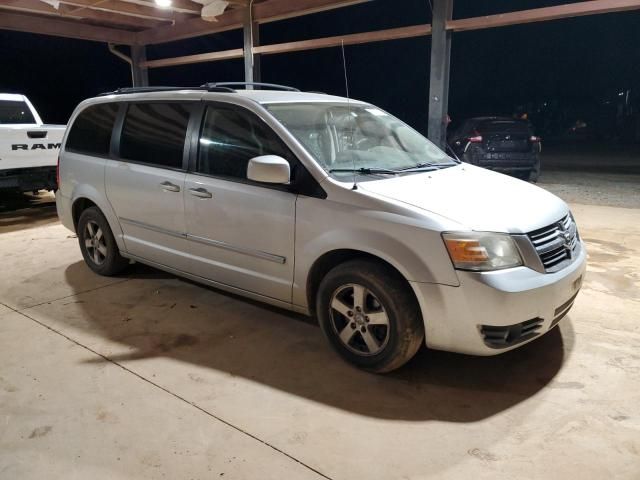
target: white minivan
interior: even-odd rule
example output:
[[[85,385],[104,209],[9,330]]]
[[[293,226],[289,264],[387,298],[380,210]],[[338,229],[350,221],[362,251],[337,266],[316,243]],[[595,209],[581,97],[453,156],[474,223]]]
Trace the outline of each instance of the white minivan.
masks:
[[[196,89],[161,88],[123,89],[82,102],[72,115],[60,155],[57,209],[63,224],[77,233],[82,253],[89,267],[101,275],[117,275],[132,259],[206,284],[284,308],[316,316],[330,344],[345,360],[374,372],[388,372],[406,363],[424,343],[431,348],[478,355],[493,355],[513,349],[550,331],[567,314],[579,292],[586,266],[586,254],[569,207],[557,197],[531,184],[454,160],[406,124],[381,109],[364,102],[270,85],[258,90],[243,89],[241,84],[208,84]]]

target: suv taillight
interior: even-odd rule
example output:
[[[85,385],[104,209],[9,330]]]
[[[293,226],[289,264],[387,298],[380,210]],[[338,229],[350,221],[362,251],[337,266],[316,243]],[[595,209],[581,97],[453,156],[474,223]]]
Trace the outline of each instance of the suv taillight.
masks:
[[[57,188],[60,189],[60,155],[58,155],[56,173],[56,180]]]
[[[530,136],[529,140],[533,143],[537,143],[541,141],[541,138],[537,136]]]
[[[468,141],[471,143],[482,143],[483,139],[482,135],[476,135],[474,136],[468,137]]]

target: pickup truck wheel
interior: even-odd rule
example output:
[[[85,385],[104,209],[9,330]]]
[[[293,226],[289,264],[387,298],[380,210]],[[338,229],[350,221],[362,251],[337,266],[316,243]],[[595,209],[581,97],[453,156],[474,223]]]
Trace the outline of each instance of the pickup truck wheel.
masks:
[[[419,308],[407,282],[395,271],[381,264],[366,260],[353,260],[340,265],[331,270],[321,282],[317,297],[317,311],[321,328],[333,348],[347,361],[363,369],[378,373],[388,372],[398,368],[410,360],[422,345],[424,337],[424,329]]]
[[[77,234],[82,254],[87,265],[95,272],[101,275],[110,276],[120,273],[128,264],[128,260],[121,256],[113,234],[106,219],[97,207],[90,207],[83,211],[79,219],[77,229]]]

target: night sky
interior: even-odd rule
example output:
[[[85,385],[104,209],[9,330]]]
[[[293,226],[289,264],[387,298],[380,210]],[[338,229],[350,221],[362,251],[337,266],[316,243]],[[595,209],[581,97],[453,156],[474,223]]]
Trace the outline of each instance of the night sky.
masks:
[[[453,34],[449,112],[454,120],[478,114],[511,114],[517,106],[552,101],[577,104],[589,104],[627,89],[640,94],[640,12],[624,12],[541,23]],[[130,84],[129,66],[109,53],[105,44],[5,31],[0,31],[1,61],[0,92],[26,93],[48,123],[66,123],[75,105],[84,98]],[[351,97],[372,102],[390,111],[422,131],[426,131],[430,41],[427,37],[346,47]],[[261,29],[261,43],[267,44],[390,28],[431,22],[429,0],[376,0],[369,3],[300,18],[263,25]],[[262,80],[341,95],[345,93],[340,48],[327,49],[262,57]],[[199,85],[207,81],[243,80],[243,62],[234,60],[151,70],[151,85]],[[148,48],[148,58],[157,58],[236,48],[242,45],[241,31],[235,31]],[[566,3],[566,1],[500,0],[481,2],[474,0],[456,0],[454,19]]]

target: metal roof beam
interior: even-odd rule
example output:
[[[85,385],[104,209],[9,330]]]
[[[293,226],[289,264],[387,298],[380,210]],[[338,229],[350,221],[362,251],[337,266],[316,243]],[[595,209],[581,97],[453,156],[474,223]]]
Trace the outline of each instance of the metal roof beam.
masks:
[[[136,27],[139,29],[154,28],[169,20],[152,20],[140,17],[118,14],[106,11],[89,9],[88,8],[72,6],[65,4],[60,4],[59,8],[57,9],[39,0],[4,0],[0,5],[0,9],[4,9],[19,12],[40,14],[54,16],[62,19],[66,18],[78,20],[85,19],[95,20],[99,22],[127,27]]]
[[[169,42],[242,28],[244,19],[243,8],[228,10],[218,17],[216,22],[209,22],[196,18],[177,23],[172,26],[166,26],[138,33],[138,44],[153,44]],[[254,5],[254,21],[258,23],[266,23],[334,9],[366,2],[371,0],[268,0]]]
[[[144,6],[151,8],[162,9],[166,11],[170,11],[195,14],[199,15],[202,9],[203,5],[199,3],[189,0],[172,0],[170,5],[163,7],[158,7],[153,0],[119,0],[122,2]],[[93,0],[94,3],[101,3],[102,0]]]
[[[427,36],[431,34],[431,24],[418,25],[368,32],[300,41],[269,45],[255,47],[254,52],[260,54],[275,54],[317,49],[340,46],[344,40],[344,45],[356,45],[377,42],[395,40],[423,36]]]
[[[77,7],[86,8],[98,11],[103,11],[121,15],[127,15],[151,19],[156,19],[168,21],[179,21],[194,18],[194,15],[174,12],[170,10],[166,10],[161,8],[118,0],[104,0],[100,1],[92,0],[60,0],[60,3],[70,5]]]
[[[55,20],[47,17],[4,12],[0,17],[0,29],[34,33],[86,40],[122,44],[135,44],[135,33],[127,31],[110,28],[88,25],[78,21],[64,20]]]
[[[477,17],[453,20],[447,21],[447,29],[457,32],[490,28],[554,20],[590,15],[619,12],[640,9],[640,0],[589,0],[555,6]]]
[[[419,25],[369,32],[284,43],[253,47],[254,54],[260,54],[264,55],[285,53],[318,49],[340,46],[344,40],[344,45],[356,45],[383,41],[387,41],[431,35],[431,24]],[[213,52],[147,61],[143,65],[149,68],[156,68],[225,60],[243,58],[243,49],[233,49],[231,50]]]
[[[143,17],[127,15],[100,10],[96,10],[87,8],[63,4],[60,4],[59,9],[60,14],[64,17],[84,18],[117,25],[136,27],[139,29],[155,28],[159,26],[166,25],[170,20],[151,19]]]

